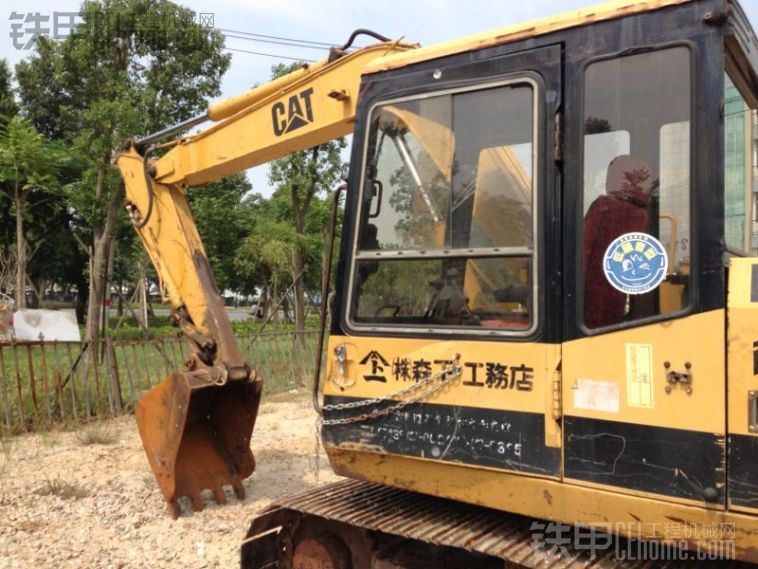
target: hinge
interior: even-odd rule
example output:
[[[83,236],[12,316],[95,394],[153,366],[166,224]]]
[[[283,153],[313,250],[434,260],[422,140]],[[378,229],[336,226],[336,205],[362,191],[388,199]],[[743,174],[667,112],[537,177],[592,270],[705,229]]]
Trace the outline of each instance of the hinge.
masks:
[[[554,115],[553,136],[553,159],[555,163],[563,163],[563,128],[562,121],[563,123],[562,112],[558,111]]]
[[[553,370],[552,385],[552,416],[555,421],[559,421],[562,417],[562,362],[560,359]]]

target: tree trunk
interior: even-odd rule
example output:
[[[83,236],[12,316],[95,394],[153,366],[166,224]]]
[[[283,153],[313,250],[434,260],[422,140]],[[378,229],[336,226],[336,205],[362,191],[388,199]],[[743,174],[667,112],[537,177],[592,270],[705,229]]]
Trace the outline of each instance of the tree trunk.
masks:
[[[298,345],[302,347],[304,343],[304,337],[302,332],[305,327],[304,292],[304,251],[298,241],[294,249],[293,261],[294,293],[295,338]],[[304,235],[305,231],[305,207],[301,207],[298,203],[295,203],[293,198],[293,206],[295,217],[295,230],[298,235]]]
[[[75,302],[75,308],[78,324],[85,324],[85,313],[87,297],[87,283],[84,278],[80,278],[77,282],[77,290]]]
[[[107,283],[108,256],[110,245],[115,233],[118,209],[123,198],[123,187],[120,183],[113,193],[109,202],[105,222],[101,225],[94,227],[93,243],[89,284],[89,293],[86,328],[86,339],[96,345],[102,335],[101,319],[103,312],[103,304]],[[102,179],[98,179],[98,184],[102,184]]]
[[[270,314],[269,285],[265,284],[266,285],[262,285],[259,297],[258,303],[260,312],[263,318],[267,318]]]
[[[138,313],[140,317],[143,328],[147,328],[149,323],[149,307],[145,267],[143,263],[139,262],[137,265],[138,269],[138,277],[137,292],[139,299],[139,303],[140,309]]]
[[[273,312],[272,321],[278,324],[279,320],[278,314],[279,310],[276,304],[278,301],[277,288],[278,290],[277,282],[278,281],[274,280],[272,291],[272,308]]]
[[[295,328],[296,332],[295,336],[298,343],[302,345],[304,341],[302,332],[305,328],[304,292],[303,257],[303,251],[297,246],[293,258],[293,272],[296,278],[294,289],[294,306]]]
[[[120,319],[123,315],[123,309],[124,311],[123,302],[123,295],[119,293],[117,303],[117,315]],[[118,285],[118,289],[120,293],[123,293],[123,281],[121,280]],[[125,294],[129,294],[128,292]]]
[[[32,295],[31,302],[27,303],[28,308],[38,309],[42,307],[42,302],[44,301],[45,289],[45,282],[43,278],[39,277],[36,279],[32,279],[28,277],[27,281],[30,285],[32,289]]]
[[[25,293],[26,285],[26,246],[23,223],[23,196],[20,191],[16,188],[14,199],[16,222],[16,245],[17,249],[16,254],[16,264],[15,309],[17,310],[26,308],[26,297]]]

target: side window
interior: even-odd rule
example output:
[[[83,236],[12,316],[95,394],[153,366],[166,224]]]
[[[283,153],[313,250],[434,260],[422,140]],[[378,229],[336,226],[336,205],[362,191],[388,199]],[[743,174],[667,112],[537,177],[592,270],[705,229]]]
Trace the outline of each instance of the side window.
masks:
[[[689,296],[691,235],[690,224],[690,57],[688,49],[680,47],[600,61],[587,67],[585,78],[584,103],[584,161],[582,238],[578,257],[583,288],[584,324],[591,329],[611,326],[681,310],[687,305]]]
[[[754,251],[757,244],[752,243],[752,222],[754,215],[753,171],[754,165],[753,152],[753,112],[728,75],[725,75],[725,155],[724,212],[725,242],[728,251],[734,254],[747,255]]]

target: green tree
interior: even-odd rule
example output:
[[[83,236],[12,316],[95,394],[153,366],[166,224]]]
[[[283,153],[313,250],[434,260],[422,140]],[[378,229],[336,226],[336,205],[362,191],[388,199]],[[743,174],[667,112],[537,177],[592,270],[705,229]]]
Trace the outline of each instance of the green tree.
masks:
[[[56,189],[58,182],[55,174],[62,157],[62,151],[48,143],[27,121],[14,116],[0,132],[0,182],[4,191],[12,200],[15,219],[16,270],[15,287],[16,308],[26,308],[25,292],[27,280],[27,246],[23,222],[31,217],[31,210],[26,207],[30,194],[35,191]]]
[[[13,229],[14,225],[12,203],[12,199],[0,199],[0,292],[6,292],[14,288],[15,276],[15,254],[13,250],[14,234]],[[6,60],[0,58],[0,126],[6,125],[10,119],[16,115],[18,111],[15,102],[12,87],[12,76]],[[11,198],[4,193],[0,193],[0,198]]]
[[[288,216],[292,223],[297,237],[292,262],[292,273],[295,280],[295,325],[298,330],[305,328],[305,305],[304,300],[306,263],[308,256],[308,215],[315,202],[326,199],[342,178],[346,175],[347,165],[342,159],[341,153],[347,146],[343,137],[271,162],[268,181],[276,188],[276,194],[288,198]],[[296,70],[301,64],[296,63],[291,65],[277,64],[272,69],[272,78],[276,78]]]
[[[275,219],[271,214],[270,208],[265,208],[264,212],[257,216],[250,234],[242,241],[235,254],[234,267],[238,275],[250,283],[258,283],[262,292],[261,304],[265,306],[277,302],[282,287],[289,286],[296,275],[292,274],[294,256],[298,247],[298,237],[293,228],[291,222]]]
[[[0,126],[5,126],[12,118],[18,114],[18,108],[14,96],[12,86],[12,75],[6,59],[0,59]]]
[[[193,12],[167,0],[103,0],[83,3],[82,22],[62,43],[39,40],[34,57],[16,67],[23,111],[41,131],[70,142],[86,160],[80,180],[67,186],[67,197],[76,214],[73,227],[87,244],[90,264],[86,337],[96,341],[101,335],[101,310],[105,293],[110,254],[123,199],[123,185],[112,161],[126,138],[154,131],[203,112],[208,98],[218,95],[221,77],[229,65],[230,57],[223,53],[223,37],[218,31],[198,25]]]
[[[190,189],[187,193],[188,201],[219,289],[222,293],[226,289],[242,290],[244,284],[237,274],[234,267],[235,253],[240,243],[250,232],[250,214],[246,211],[251,207],[242,199],[253,188],[244,174],[236,174],[204,187]]]

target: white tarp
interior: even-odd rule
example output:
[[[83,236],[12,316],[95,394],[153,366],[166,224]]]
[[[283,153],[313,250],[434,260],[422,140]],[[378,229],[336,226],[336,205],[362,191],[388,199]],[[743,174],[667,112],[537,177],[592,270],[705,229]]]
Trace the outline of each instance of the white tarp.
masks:
[[[17,341],[37,341],[41,340],[48,341],[81,342],[80,330],[77,322],[75,310],[71,309],[59,310],[23,309],[14,313],[14,330]]]

